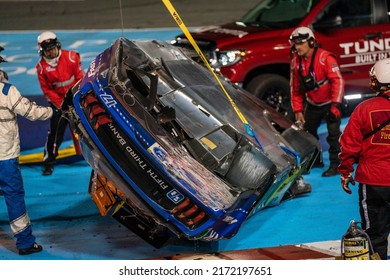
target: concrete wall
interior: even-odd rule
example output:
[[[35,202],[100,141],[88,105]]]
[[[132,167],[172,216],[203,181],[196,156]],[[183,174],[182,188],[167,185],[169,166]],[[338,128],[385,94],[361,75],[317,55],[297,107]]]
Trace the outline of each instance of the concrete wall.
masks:
[[[6,1],[0,0],[0,30],[16,30],[69,29],[116,29],[153,28],[176,27],[176,24],[161,0],[101,0],[35,1],[29,0],[19,1],[20,0]],[[232,0],[171,0],[171,3],[179,14],[186,25],[189,27],[218,24],[238,19],[261,0],[244,0],[240,1]],[[121,14],[123,15],[123,25],[122,23]]]

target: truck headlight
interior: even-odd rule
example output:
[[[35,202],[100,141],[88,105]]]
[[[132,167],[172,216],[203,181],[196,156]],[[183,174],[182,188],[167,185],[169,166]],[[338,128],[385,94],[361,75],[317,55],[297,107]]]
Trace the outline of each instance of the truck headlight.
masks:
[[[216,58],[212,63],[213,67],[218,67],[229,66],[234,64],[238,62],[246,55],[246,51],[244,50],[228,50],[226,51],[217,51],[216,54]]]

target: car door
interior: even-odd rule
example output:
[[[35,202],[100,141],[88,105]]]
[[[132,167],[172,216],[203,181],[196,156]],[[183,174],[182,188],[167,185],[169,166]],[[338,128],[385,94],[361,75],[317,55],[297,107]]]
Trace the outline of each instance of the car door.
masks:
[[[338,59],[343,76],[346,82],[345,95],[356,93],[366,93],[370,92],[369,83],[369,77],[368,73],[373,64],[378,60],[385,58],[390,57],[390,28],[388,12],[388,4],[389,0],[337,0],[329,3],[321,15],[318,16],[313,23],[313,27],[318,41],[323,48],[336,54]]]

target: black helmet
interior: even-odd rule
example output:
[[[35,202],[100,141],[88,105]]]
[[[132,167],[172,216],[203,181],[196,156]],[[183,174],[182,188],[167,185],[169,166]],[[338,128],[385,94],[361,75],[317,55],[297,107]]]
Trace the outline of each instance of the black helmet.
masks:
[[[0,57],[0,63],[5,62],[7,62],[7,60],[1,56]],[[0,52],[4,50],[4,48],[0,46]]]
[[[8,82],[8,76],[6,72],[0,69],[0,82]],[[6,58],[5,60],[1,55],[0,58],[0,63],[5,62],[7,62]],[[0,46],[0,52],[4,50],[4,48]]]
[[[6,72],[2,70],[0,70],[0,82],[8,82],[8,76]]]

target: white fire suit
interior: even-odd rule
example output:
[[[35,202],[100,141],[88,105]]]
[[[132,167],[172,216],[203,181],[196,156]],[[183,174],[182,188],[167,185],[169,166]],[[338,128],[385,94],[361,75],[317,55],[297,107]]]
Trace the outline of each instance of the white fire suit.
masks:
[[[18,114],[32,121],[49,119],[53,113],[52,108],[39,106],[21,95],[17,88],[4,79],[0,81],[0,176],[0,188],[3,192],[8,212],[10,225],[13,233],[16,239],[16,247],[19,249],[31,248],[35,242],[35,238],[32,233],[31,224],[30,220],[26,211],[24,196],[24,188],[18,160],[20,153],[20,143],[17,119]]]

